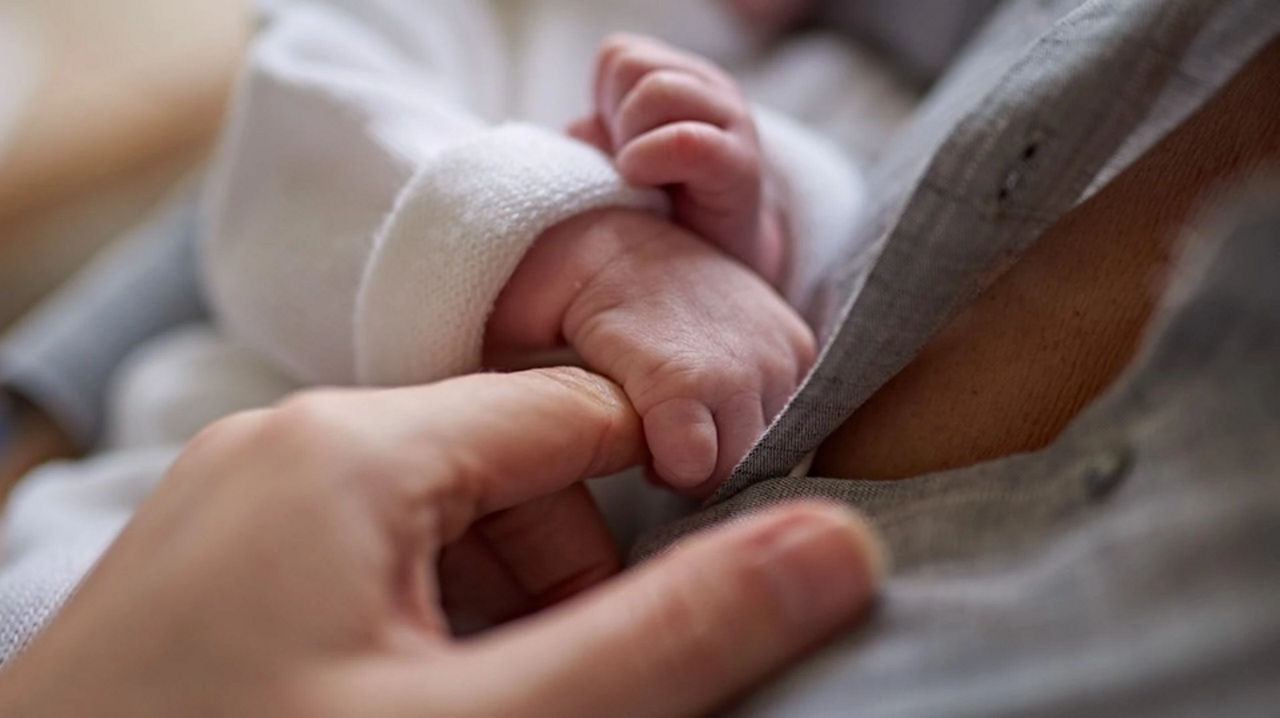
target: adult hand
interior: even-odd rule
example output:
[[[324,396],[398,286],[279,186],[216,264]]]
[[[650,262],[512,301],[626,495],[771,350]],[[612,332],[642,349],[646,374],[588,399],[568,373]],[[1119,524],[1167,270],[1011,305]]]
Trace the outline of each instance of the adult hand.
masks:
[[[500,521],[514,508],[569,490],[586,477],[616,470],[643,457],[640,424],[620,391],[608,381],[577,370],[555,369],[511,375],[477,375],[416,389],[306,393],[275,408],[224,419],[196,438],[56,619],[0,676],[0,715],[203,715],[520,716],[683,715],[711,708],[855,618],[871,597],[879,556],[865,526],[841,509],[811,503],[782,508],[705,533],[635,570],[537,614],[463,641],[450,637],[439,603],[434,564],[442,549],[480,521]],[[568,577],[527,575],[522,580],[556,583]],[[538,531],[518,532],[519,522],[505,528],[536,543]]]

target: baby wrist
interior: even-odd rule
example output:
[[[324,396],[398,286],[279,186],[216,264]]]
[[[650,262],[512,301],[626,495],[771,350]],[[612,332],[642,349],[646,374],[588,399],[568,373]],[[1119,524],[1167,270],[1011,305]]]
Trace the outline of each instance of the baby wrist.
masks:
[[[623,182],[606,156],[582,143],[539,128],[513,124],[492,130],[442,151],[425,162],[403,190],[377,237],[364,269],[357,296],[353,331],[358,383],[382,385],[420,383],[479,369],[486,324],[496,300],[528,249],[544,230],[583,212],[604,207],[629,207],[665,211],[665,196],[655,190],[633,187]]]
[[[637,217],[652,218],[652,213],[624,208],[614,207],[587,211],[564,220],[543,231],[526,252],[497,299],[487,324],[484,344],[486,356],[549,349],[563,344],[565,318],[574,302],[602,267],[627,250],[625,245],[635,240]]]

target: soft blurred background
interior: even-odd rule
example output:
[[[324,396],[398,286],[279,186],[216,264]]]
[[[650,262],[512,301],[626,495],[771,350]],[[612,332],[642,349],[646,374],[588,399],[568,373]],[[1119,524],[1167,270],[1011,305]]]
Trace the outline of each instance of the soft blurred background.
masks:
[[[250,31],[250,12],[241,0],[0,0],[0,328],[5,327],[91,254],[130,225],[193,174],[211,148],[240,55]]]

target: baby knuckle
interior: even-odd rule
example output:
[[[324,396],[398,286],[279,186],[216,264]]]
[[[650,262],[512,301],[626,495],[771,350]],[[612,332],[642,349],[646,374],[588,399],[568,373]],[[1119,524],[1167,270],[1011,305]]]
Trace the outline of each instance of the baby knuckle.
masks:
[[[777,368],[769,385],[788,395],[801,383],[810,366],[810,362],[789,362]]]
[[[644,53],[633,48],[625,48],[620,50],[613,56],[611,64],[613,74],[620,78],[640,78],[647,74],[654,69],[654,64]]]
[[[690,57],[693,67],[712,83],[728,91],[741,102],[745,104],[740,86],[732,76],[717,64],[700,57]]]
[[[807,363],[813,359],[817,350],[816,338],[812,329],[796,312],[779,299],[766,309],[768,316],[772,317],[772,331],[766,343],[768,355],[790,363]]]
[[[673,127],[668,141],[672,150],[692,163],[703,163],[716,158],[716,144],[711,134],[713,128],[695,123],[685,123]]]
[[[621,102],[626,93],[628,84],[637,82],[649,73],[650,67],[648,61],[631,54],[623,54],[613,65],[613,75],[617,78],[619,95],[616,100]]]
[[[762,159],[757,146],[748,138],[743,137],[737,132],[729,134],[731,140],[717,156],[721,163],[727,175],[737,178],[749,178],[753,181],[757,181],[762,172]]]
[[[601,42],[600,46],[599,55],[603,58],[609,58],[616,57],[618,54],[631,48],[638,42],[638,38],[633,34],[622,32],[614,32],[605,36]]]
[[[684,74],[674,70],[660,69],[647,74],[637,83],[634,91],[638,97],[650,101],[670,101],[677,92],[684,78]]]
[[[718,386],[731,376],[733,370],[708,359],[690,359],[675,362],[668,368],[669,376],[669,384],[683,396],[698,395],[703,394]]]
[[[728,95],[720,101],[720,110],[724,114],[726,126],[737,128],[754,128],[754,119],[751,115],[750,110],[738,95]],[[752,154],[757,154],[754,141],[751,143]],[[747,138],[754,140],[754,133]]]
[[[751,398],[758,404],[760,403],[760,396],[767,385],[762,367],[757,365],[734,368],[723,377],[723,386],[722,393],[726,395],[725,403],[738,402],[744,402]]]
[[[803,370],[811,366],[816,357],[817,351],[816,340],[812,332],[802,325],[791,332],[789,337],[793,361],[788,363],[788,368],[798,367]]]
[[[709,387],[719,383],[719,373],[707,362],[699,357],[665,357],[653,365],[648,371],[626,382],[627,392],[639,412],[643,415],[669,399],[704,396],[709,393]]]
[[[623,39],[619,36],[611,36],[606,37],[601,43],[597,55],[596,63],[598,71],[609,73],[612,69],[617,57],[624,47]]]
[[[797,317],[792,317],[794,329],[790,332],[792,349],[797,362],[802,368],[807,369],[816,359],[819,349],[816,336],[811,328],[802,320]]]
[[[799,361],[794,351],[789,351],[783,342],[777,347],[766,350],[760,355],[756,365],[762,378],[762,383],[770,385],[793,381],[798,367]]]

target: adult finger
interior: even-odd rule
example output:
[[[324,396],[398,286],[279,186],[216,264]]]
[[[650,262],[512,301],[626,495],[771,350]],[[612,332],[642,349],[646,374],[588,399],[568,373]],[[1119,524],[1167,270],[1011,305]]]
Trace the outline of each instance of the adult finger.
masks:
[[[694,714],[715,706],[780,667],[854,619],[869,605],[883,565],[878,542],[865,523],[844,509],[825,504],[805,503],[778,508],[703,534],[593,592],[466,645],[453,667],[474,676],[493,676],[504,684],[484,694],[512,704],[493,706],[492,714],[673,716]]]
[[[558,602],[592,586],[616,573],[621,567],[620,558],[601,513],[583,483],[491,515],[477,522],[463,538],[446,548],[439,565],[442,601],[455,631],[469,634]]]
[[[441,551],[437,564],[440,606],[447,619],[450,632],[456,635],[469,635],[527,614],[529,610],[529,596],[512,574],[505,562],[482,535],[473,528]]]
[[[553,493],[591,477],[608,474],[641,462],[646,456],[638,417],[620,388],[606,379],[579,369],[561,367],[508,374],[470,375],[428,386],[389,390],[361,397],[360,404],[350,407],[364,412],[383,473],[395,473],[400,491],[392,493],[393,506],[429,510],[431,520],[416,522],[419,527],[432,530],[431,540],[446,543],[456,539],[479,518]]]

